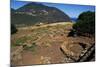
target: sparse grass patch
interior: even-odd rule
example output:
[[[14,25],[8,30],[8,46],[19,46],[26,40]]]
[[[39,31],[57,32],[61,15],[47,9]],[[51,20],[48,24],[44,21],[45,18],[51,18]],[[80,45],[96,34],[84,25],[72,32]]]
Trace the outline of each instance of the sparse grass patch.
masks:
[[[29,46],[25,45],[24,48],[24,50],[26,50],[34,52],[36,48],[36,46],[37,46],[35,42],[34,43],[33,42],[31,46]]]
[[[19,46],[26,42],[28,40],[32,39],[32,37],[30,36],[26,36],[22,37],[16,40],[15,44],[13,45],[18,46]]]
[[[19,46],[24,43],[24,40],[19,39],[15,41],[17,42],[13,45],[18,46]]]

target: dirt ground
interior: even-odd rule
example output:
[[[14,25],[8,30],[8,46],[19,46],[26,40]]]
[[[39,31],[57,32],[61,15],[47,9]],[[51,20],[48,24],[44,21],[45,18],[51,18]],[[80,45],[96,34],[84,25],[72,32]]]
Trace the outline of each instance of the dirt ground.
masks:
[[[23,45],[24,44],[24,43],[28,45],[32,45],[32,43],[35,43],[36,46],[35,46],[33,51],[28,50],[24,50],[20,51],[20,53],[17,53],[16,51],[16,57],[17,55],[17,54],[21,55],[21,56],[20,60],[18,57],[16,61],[17,61],[16,63],[14,59],[13,61],[13,57],[11,57],[12,61],[11,63],[15,65],[31,65],[35,64],[33,65],[40,64],[47,64],[62,63],[74,62],[73,60],[65,56],[61,50],[60,51],[61,45],[62,45],[74,42],[79,42],[89,44],[89,45],[86,46],[89,47],[90,45],[91,44],[94,43],[94,38],[86,37],[82,36],[76,37],[67,37],[67,36],[70,31],[71,28],[72,30],[72,26],[73,24],[71,23],[67,24],[69,23],[61,25],[59,24],[51,26],[53,25],[48,26],[50,25],[48,25],[44,27],[45,26],[41,27],[43,26],[39,27],[39,25],[37,28],[33,28],[31,27],[30,29],[30,27],[26,29],[22,29],[20,28],[16,34],[12,35],[11,36],[11,54],[14,54],[12,53],[18,49],[14,49],[12,48],[17,48]],[[14,46],[16,43],[19,44],[19,42],[17,43],[16,41],[21,39],[22,41],[21,37],[22,38],[26,38],[27,39],[22,39],[25,41],[21,42],[22,45],[16,46]],[[78,49],[77,47],[72,50],[76,50]]]

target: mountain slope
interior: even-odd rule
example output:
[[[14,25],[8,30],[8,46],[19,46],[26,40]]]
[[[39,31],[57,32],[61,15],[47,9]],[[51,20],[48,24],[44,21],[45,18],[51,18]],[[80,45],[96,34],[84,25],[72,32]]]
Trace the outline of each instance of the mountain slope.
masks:
[[[29,25],[39,23],[43,22],[41,23],[48,23],[61,22],[65,22],[70,21],[70,18],[64,13],[58,9],[54,7],[52,7],[46,6],[42,4],[36,3],[32,2],[34,3],[30,3],[26,5],[25,5],[22,7],[16,10],[11,17],[11,23],[16,24],[22,24]]]

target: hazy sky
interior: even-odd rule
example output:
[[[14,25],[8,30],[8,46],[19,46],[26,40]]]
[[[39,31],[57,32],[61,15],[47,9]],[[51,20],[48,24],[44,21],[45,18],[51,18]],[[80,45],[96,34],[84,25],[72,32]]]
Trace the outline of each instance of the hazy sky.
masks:
[[[95,9],[95,6],[84,5],[80,5],[66,4],[62,4],[48,3],[41,3],[48,6],[55,7],[59,9],[65,13],[72,18],[77,18],[78,17],[80,13],[87,11],[93,11],[94,13]],[[26,4],[30,3],[31,2],[27,2],[21,1],[11,0],[11,8],[17,9],[21,7]]]

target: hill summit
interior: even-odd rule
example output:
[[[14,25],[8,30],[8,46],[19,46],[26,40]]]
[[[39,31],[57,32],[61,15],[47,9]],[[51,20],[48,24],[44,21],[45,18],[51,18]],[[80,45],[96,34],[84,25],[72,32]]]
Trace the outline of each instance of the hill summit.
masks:
[[[15,10],[11,9],[11,16],[12,14],[11,19],[11,23],[14,24],[23,24],[28,25],[42,23],[49,23],[62,22],[66,22],[71,21],[68,15],[65,14],[65,13],[58,9],[54,7],[50,7],[40,3],[38,3],[32,2],[34,3],[29,3],[23,6],[18,9]]]

